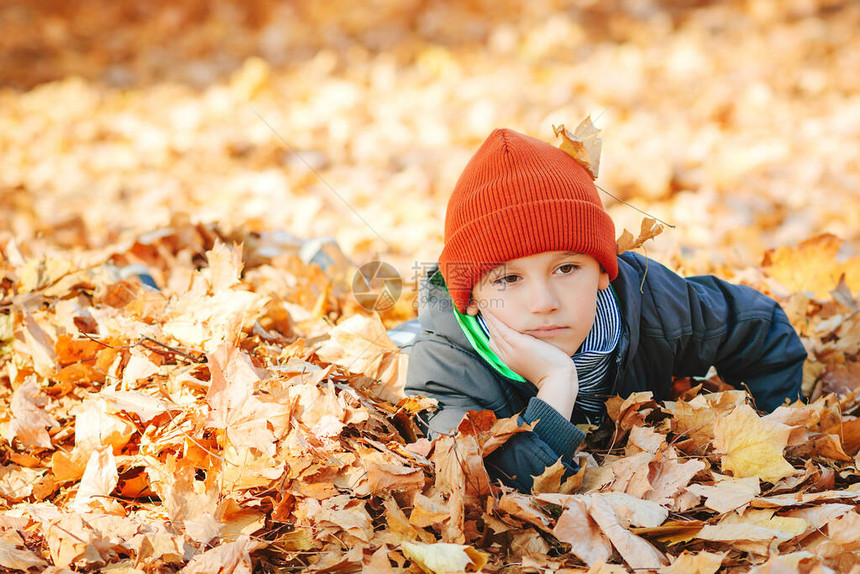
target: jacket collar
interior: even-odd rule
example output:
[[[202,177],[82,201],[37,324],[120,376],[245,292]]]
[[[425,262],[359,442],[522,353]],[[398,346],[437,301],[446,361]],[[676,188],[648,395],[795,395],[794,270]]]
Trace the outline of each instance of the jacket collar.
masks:
[[[423,329],[443,337],[453,343],[467,349],[472,349],[456,320],[453,311],[453,302],[446,288],[441,284],[438,266],[433,266],[419,284],[418,312],[420,324]]]

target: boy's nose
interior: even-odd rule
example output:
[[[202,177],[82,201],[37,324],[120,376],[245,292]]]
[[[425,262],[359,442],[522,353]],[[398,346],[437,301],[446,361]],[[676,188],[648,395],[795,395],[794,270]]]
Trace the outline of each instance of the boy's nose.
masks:
[[[545,313],[553,311],[557,309],[559,304],[558,298],[552,290],[542,286],[535,286],[529,293],[528,307],[530,312],[535,313]]]

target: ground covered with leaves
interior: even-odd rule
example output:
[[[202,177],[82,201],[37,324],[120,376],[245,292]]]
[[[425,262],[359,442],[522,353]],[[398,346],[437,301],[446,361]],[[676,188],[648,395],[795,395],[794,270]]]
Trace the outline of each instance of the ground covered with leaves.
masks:
[[[854,3],[823,1],[529,3],[465,2],[281,3],[4,3],[0,10],[0,323],[0,569],[51,572],[646,572],[855,572],[860,570],[860,169],[855,154],[860,123],[860,76],[856,74],[860,10]],[[548,468],[529,495],[489,482],[481,459],[522,427],[475,412],[454,433],[431,442],[422,437],[413,416],[433,403],[401,394],[407,359],[388,338],[384,329],[415,315],[409,280],[439,254],[445,200],[468,155],[493,128],[506,125],[552,142],[552,125],[575,123],[590,112],[605,128],[599,183],[618,226],[638,231],[643,216],[622,199],[675,225],[637,248],[684,273],[712,272],[770,294],[781,302],[811,355],[804,368],[804,401],[761,414],[741,391],[727,389],[717,380],[677,381],[675,401],[658,402],[646,394],[608,400],[609,422],[589,434],[578,475],[563,481],[560,466]],[[362,308],[350,290],[356,264],[376,258],[394,263],[408,283],[397,305],[378,315]],[[309,239],[329,235],[341,246],[325,243],[321,260]]]

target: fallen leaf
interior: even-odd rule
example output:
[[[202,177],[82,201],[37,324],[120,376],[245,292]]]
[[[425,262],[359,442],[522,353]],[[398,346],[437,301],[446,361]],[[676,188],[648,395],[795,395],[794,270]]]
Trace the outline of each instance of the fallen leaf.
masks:
[[[761,419],[747,404],[739,404],[728,414],[714,420],[714,445],[717,451],[723,453],[722,466],[723,470],[731,471],[736,478],[757,477],[764,481],[775,482],[784,477],[797,472],[782,456],[791,431],[789,426]]]
[[[571,545],[570,551],[590,566],[606,561],[611,557],[612,547],[609,540],[601,531],[597,524],[589,515],[586,504],[583,500],[572,499],[565,507],[555,526],[552,531],[553,535],[561,541]]]
[[[244,534],[234,541],[218,545],[193,557],[184,568],[178,571],[182,574],[252,574],[252,561],[250,555],[254,550],[263,546],[263,542],[252,539]]]
[[[662,553],[645,540],[637,536],[622,526],[615,511],[608,501],[598,494],[592,494],[587,502],[589,515],[597,524],[627,564],[633,569],[644,568],[657,569],[669,562]]]
[[[673,560],[671,565],[662,567],[657,571],[661,574],[715,574],[721,567],[725,555],[707,552],[689,552],[685,551]]]
[[[576,473],[565,478],[565,475],[568,471],[566,466],[559,461],[547,467],[542,474],[533,478],[532,494],[551,492],[566,494],[575,492],[581,488],[586,469],[583,464]]]
[[[433,544],[403,542],[400,547],[403,554],[421,568],[421,570],[430,574],[440,574],[470,571],[476,572],[481,570],[487,562],[488,555],[470,546],[438,542]]]
[[[116,460],[110,447],[92,451],[86,466],[75,498],[72,507],[81,512],[88,512],[95,506],[107,507],[106,503],[110,501],[110,495],[118,483],[118,476]]]
[[[559,147],[578,162],[594,179],[598,178],[602,141],[599,136],[600,131],[592,122],[589,115],[577,127],[573,134],[562,125],[553,128],[556,137],[562,135],[562,142]]]
[[[5,539],[0,538],[0,566],[10,570],[27,571],[32,568],[43,568],[49,564],[46,561],[31,551],[25,548],[19,548]]]
[[[705,498],[705,506],[721,514],[740,509],[749,504],[760,492],[759,477],[734,478],[725,476],[714,486],[699,484],[688,485],[687,490]]]
[[[616,240],[616,253],[621,254],[631,250],[640,248],[647,240],[652,239],[662,233],[664,229],[663,225],[653,218],[647,217],[642,220],[639,236],[634,239],[632,233],[625,229],[622,231],[622,235]]]
[[[25,447],[46,448],[51,448],[52,444],[47,429],[55,427],[60,423],[44,410],[47,399],[36,384],[35,377],[30,377],[13,393],[10,407],[12,418],[8,425],[5,435],[8,441],[17,440]]]
[[[833,234],[821,234],[804,241],[793,247],[778,247],[766,252],[761,265],[766,273],[780,282],[790,291],[809,291],[817,298],[824,298],[844,280],[852,292],[856,292],[860,287],[860,258],[856,257],[837,263],[837,256],[843,241]]]

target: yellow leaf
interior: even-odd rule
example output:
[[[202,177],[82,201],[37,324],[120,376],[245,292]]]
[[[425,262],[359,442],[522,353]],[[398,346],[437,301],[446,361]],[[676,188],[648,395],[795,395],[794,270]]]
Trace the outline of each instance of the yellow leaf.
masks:
[[[446,543],[429,544],[405,542],[401,544],[401,549],[404,555],[415,563],[425,572],[433,574],[441,574],[451,572],[480,571],[488,561],[488,555],[475,549],[470,546]]]
[[[856,257],[837,263],[837,255],[842,245],[842,240],[831,234],[821,234],[792,247],[779,247],[765,253],[762,266],[767,274],[781,283],[790,291],[808,291],[814,293],[815,298],[827,298],[829,292],[837,288],[842,277],[852,293],[860,289],[860,257]]]
[[[560,148],[567,153],[586,169],[594,180],[598,177],[602,141],[599,136],[600,130],[595,127],[588,115],[577,127],[573,134],[562,125],[553,127],[556,136],[562,135],[562,142]]]
[[[731,471],[736,478],[756,476],[767,482],[775,482],[797,471],[785,459],[782,454],[792,429],[784,424],[762,419],[747,404],[740,404],[731,413],[714,421],[714,445],[718,452],[724,453],[721,469]]]
[[[575,492],[581,488],[586,469],[585,464],[581,466],[578,472],[564,479],[566,468],[559,459],[555,464],[547,467],[541,475],[534,477],[532,493],[544,493],[549,492],[556,493],[569,494]]]

